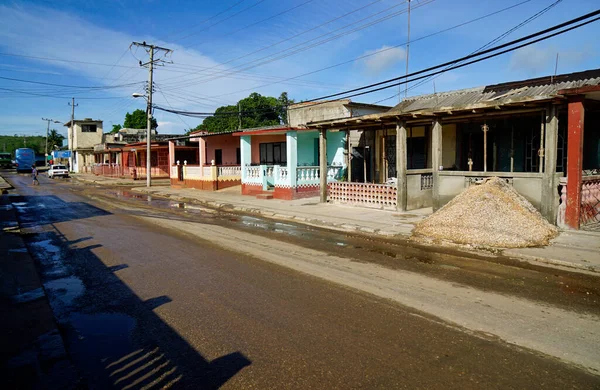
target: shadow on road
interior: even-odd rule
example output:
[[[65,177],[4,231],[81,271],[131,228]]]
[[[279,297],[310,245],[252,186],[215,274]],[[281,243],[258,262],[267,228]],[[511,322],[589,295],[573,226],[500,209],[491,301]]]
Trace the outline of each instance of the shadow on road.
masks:
[[[70,356],[81,373],[83,385],[92,388],[111,388],[130,389],[174,387],[179,388],[209,389],[218,388],[252,362],[240,352],[233,352],[212,360],[205,358],[180,335],[153,311],[173,300],[165,295],[143,300],[118,277],[119,272],[128,268],[127,264],[105,264],[94,252],[100,245],[82,246],[89,237],[69,241],[52,224],[65,221],[109,215],[110,213],[85,203],[69,203],[52,196],[21,196],[12,198],[13,204],[17,209],[25,241],[39,268],[44,288],[47,294]]]

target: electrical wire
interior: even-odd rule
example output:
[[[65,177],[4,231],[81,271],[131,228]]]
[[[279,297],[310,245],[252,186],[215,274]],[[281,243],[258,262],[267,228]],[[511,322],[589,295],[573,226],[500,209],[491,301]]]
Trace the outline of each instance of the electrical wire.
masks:
[[[585,20],[600,14],[600,10],[597,10],[582,16],[523,37],[495,47],[487,49],[475,54],[469,55],[450,61],[402,76],[397,77],[338,93],[328,95],[308,100],[307,102],[326,99],[379,86],[405,78],[414,76],[452,65],[460,62],[505,48],[528,40]],[[597,18],[568,29],[517,47],[518,48],[530,45],[530,44],[545,40],[551,37],[556,36],[591,23],[597,20]],[[500,54],[515,50],[514,48],[493,55],[484,57],[486,59],[494,57]],[[481,59],[476,61],[472,61],[466,64],[470,64],[481,61]],[[429,76],[422,76],[411,81],[424,78]],[[400,84],[394,84],[395,87]],[[451,68],[455,69],[456,67]]]
[[[392,50],[399,47],[405,46],[407,42],[406,42],[388,47],[375,51],[338,63],[325,67],[301,74],[296,76],[285,78],[281,81],[288,81],[315,74],[323,71],[328,70],[376,55]],[[411,44],[453,30],[498,14],[522,5],[533,0],[526,0],[518,3],[479,17],[458,24],[436,32],[411,40]],[[278,81],[273,83],[268,83],[250,88],[214,96],[215,97],[221,97],[248,91],[249,90],[254,90],[279,83]],[[383,100],[388,100],[387,98]]]
[[[556,1],[523,21],[500,35],[474,51],[469,54],[475,54],[501,40],[513,32],[526,25],[532,21],[538,18],[550,10],[564,0],[556,0]],[[443,72],[437,75],[429,77],[416,83],[408,88],[407,87],[407,91],[412,90],[432,80],[434,80],[446,72]],[[389,100],[398,96],[400,94],[396,94],[396,95],[380,100],[373,104],[377,104]]]
[[[399,4],[393,6],[352,23],[339,28],[306,41],[300,43],[283,50],[228,69],[226,75],[213,77],[208,79],[203,79],[202,77],[186,80],[182,85],[188,85],[194,81],[198,81],[199,83],[212,81],[226,76],[240,72],[283,59],[342,37],[372,26],[407,12],[408,8],[386,15],[380,18],[362,25],[355,27],[356,23],[367,20],[375,16],[386,12],[401,5]],[[436,0],[425,0],[412,8],[414,9],[427,5]],[[351,30],[339,33],[338,35],[328,36],[334,33],[345,29],[349,27],[353,27]],[[325,39],[317,41],[320,37]]]

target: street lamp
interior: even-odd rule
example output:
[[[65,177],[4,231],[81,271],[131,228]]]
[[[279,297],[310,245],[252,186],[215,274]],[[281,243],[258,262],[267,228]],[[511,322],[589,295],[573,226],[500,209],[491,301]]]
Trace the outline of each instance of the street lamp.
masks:
[[[151,126],[152,122],[151,101],[146,95],[139,93],[133,93],[131,97],[136,98],[143,97],[147,102],[147,121],[146,158],[146,181],[147,187],[151,187]]]
[[[61,122],[56,120],[44,118],[42,118],[42,120],[47,121],[47,129],[45,143],[45,166],[48,166],[48,138],[49,128],[50,122],[57,123],[61,123]]]

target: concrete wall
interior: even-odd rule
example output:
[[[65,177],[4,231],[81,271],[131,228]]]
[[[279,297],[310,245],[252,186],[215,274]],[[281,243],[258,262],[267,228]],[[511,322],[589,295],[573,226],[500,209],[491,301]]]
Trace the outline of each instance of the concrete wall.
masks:
[[[290,127],[296,127],[311,122],[327,120],[339,118],[347,118],[351,116],[351,112],[341,101],[335,101],[333,102],[313,105],[307,104],[293,105],[288,108],[288,119]]]
[[[510,174],[497,172],[462,172],[460,171],[446,172],[441,171],[439,175],[439,190],[440,206],[446,204],[468,187],[466,177],[477,178],[481,178],[495,176],[512,179],[512,184],[515,190],[529,201],[536,209],[541,210],[542,188],[542,175],[535,173],[514,173]]]
[[[211,164],[211,160],[215,159],[215,150],[220,149],[222,150],[222,165],[237,165],[237,148],[240,148],[240,141],[239,137],[235,137],[230,134],[226,135],[214,136],[205,137],[207,154],[206,155],[206,161],[202,161],[201,164]]]
[[[298,149],[297,153],[298,159],[298,166],[319,166],[316,144],[317,146],[320,133],[316,132],[298,132]],[[327,155],[328,165],[344,165],[344,151],[346,136],[345,132],[341,131],[337,132],[327,132]]]
[[[421,189],[421,174],[407,174],[407,210],[413,210],[423,208],[432,207],[433,203],[432,193],[432,189]]]
[[[95,144],[99,144],[103,142],[103,121],[75,121],[74,130],[74,134],[73,141],[75,150],[81,148],[93,148]],[[82,132],[82,125],[89,125],[97,125],[96,132]],[[70,135],[70,131],[68,131],[68,135],[69,147],[71,148],[70,142],[71,140]]]

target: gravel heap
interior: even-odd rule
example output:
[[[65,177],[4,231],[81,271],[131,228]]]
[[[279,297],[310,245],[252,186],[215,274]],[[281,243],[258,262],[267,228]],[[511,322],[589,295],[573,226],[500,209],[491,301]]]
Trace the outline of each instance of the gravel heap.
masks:
[[[512,248],[547,245],[549,241],[558,234],[558,230],[545,219],[529,202],[502,179],[494,177],[486,180],[483,184],[471,186],[435,213],[418,223],[412,233],[412,237],[416,239],[424,239],[445,240],[457,243],[491,247]]]

